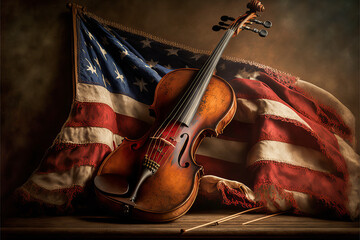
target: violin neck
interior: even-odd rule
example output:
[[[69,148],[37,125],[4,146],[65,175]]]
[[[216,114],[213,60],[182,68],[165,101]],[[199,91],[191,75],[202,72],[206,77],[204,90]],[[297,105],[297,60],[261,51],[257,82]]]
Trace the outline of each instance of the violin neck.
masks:
[[[228,29],[209,57],[196,76],[189,87],[185,94],[185,100],[183,96],[181,107],[183,108],[177,117],[179,121],[188,126],[192,120],[197,111],[199,105],[209,83],[211,79],[221,56],[223,52],[234,33],[234,29]]]
[[[198,74],[199,78],[200,78],[199,81],[203,81],[205,83],[203,84],[208,84],[212,76],[222,54],[227,45],[234,33],[233,29],[228,29],[218,44],[209,57],[205,63],[201,68]],[[203,76],[205,72],[206,76],[202,77],[202,74]]]

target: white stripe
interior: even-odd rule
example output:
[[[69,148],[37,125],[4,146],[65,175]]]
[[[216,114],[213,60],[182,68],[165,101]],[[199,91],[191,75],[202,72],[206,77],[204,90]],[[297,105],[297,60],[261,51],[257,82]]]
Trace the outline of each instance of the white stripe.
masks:
[[[149,123],[151,123],[155,120],[149,116],[149,106],[133,99],[125,95],[120,94],[110,93],[108,90],[101,86],[95,85],[90,84],[78,83],[76,93],[76,100],[80,102],[93,102],[102,103],[107,105],[113,109],[116,113],[139,119]]]
[[[273,100],[265,99],[247,100],[249,99],[237,98],[237,111],[234,118],[235,119],[241,122],[254,123],[258,115],[273,115],[288,119],[294,120],[302,124],[311,129],[309,125],[293,110],[284,104],[280,102]]]
[[[315,85],[308,82],[301,80],[296,81],[296,85],[319,102],[319,103],[330,107],[336,111],[342,119],[345,124],[349,127],[354,135],[355,131],[355,118],[351,111],[344,105],[335,97],[330,93],[323,89],[318,87]],[[355,142],[355,138],[354,141],[352,142]]]
[[[350,185],[348,193],[349,200],[348,205],[348,209],[350,214],[353,219],[357,218],[359,216],[360,204],[360,198],[359,200],[360,191],[359,187],[360,183],[360,157],[349,144],[340,137],[336,135],[335,136],[337,139],[339,145],[339,149],[346,163],[347,168],[349,175],[349,181]]]
[[[105,128],[95,127],[64,127],[58,135],[56,142],[62,143],[79,144],[100,143],[105,144],[111,148],[111,150],[114,150],[114,142],[116,146],[120,144],[123,138],[123,137],[113,133],[109,130]]]
[[[42,188],[50,191],[52,190],[56,190],[68,188],[75,186],[79,186],[84,187],[86,183],[90,180],[94,172],[94,167],[90,166],[77,166],[79,167],[74,167],[67,171],[62,172],[58,172],[43,174],[33,174],[30,178],[31,181]]]
[[[287,190],[284,189],[284,191],[291,194],[295,201],[297,205],[300,210],[301,211],[305,213],[314,215],[315,214],[319,213],[319,209],[314,200],[314,199],[307,194],[295,191],[291,191]]]
[[[292,144],[268,140],[264,140],[259,142],[255,144],[249,152],[248,157],[248,165],[251,165],[258,161],[271,161],[290,164],[290,165],[299,166],[307,168],[318,171],[327,172],[335,172],[336,170],[335,166],[331,166],[328,160],[321,152],[308,148]]]
[[[60,206],[66,204],[68,201],[68,197],[62,192],[54,191],[52,192],[45,189],[43,189],[39,187],[31,181],[27,181],[19,190],[24,192],[28,194],[33,198],[37,199],[46,204],[56,205]]]
[[[226,161],[235,163],[239,163],[245,161],[246,161],[246,156],[248,149],[248,143],[244,142],[229,141],[217,138],[205,138],[199,147],[197,154],[210,157],[215,158]]]

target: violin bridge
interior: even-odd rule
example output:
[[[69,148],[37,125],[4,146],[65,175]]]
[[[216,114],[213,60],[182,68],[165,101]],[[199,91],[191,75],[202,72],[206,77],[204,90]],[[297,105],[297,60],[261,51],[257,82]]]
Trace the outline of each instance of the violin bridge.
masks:
[[[175,145],[173,144],[169,141],[163,138],[159,137],[151,137],[151,139],[159,140],[164,142],[166,145],[170,145],[175,148]],[[171,140],[174,138],[170,138]]]

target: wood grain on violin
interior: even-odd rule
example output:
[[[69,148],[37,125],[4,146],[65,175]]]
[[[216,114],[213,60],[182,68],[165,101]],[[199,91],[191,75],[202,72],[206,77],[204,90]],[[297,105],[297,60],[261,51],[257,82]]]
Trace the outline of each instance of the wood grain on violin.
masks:
[[[155,122],[147,133],[139,139],[135,140],[125,139],[120,146],[103,161],[95,178],[96,193],[100,202],[106,206],[119,216],[128,216],[132,218],[155,222],[170,221],[180,217],[190,209],[197,195],[200,179],[202,175],[202,167],[196,163],[195,153],[203,138],[207,136],[216,136],[221,133],[226,126],[232,119],[236,111],[236,99],[233,89],[226,81],[213,74],[219,60],[230,39],[238,34],[252,20],[257,17],[256,12],[265,9],[258,0],[252,0],[248,5],[249,11],[239,17],[232,23],[210,56],[201,69],[180,69],[172,71],[163,77],[157,86],[153,103],[150,108],[155,115]]]

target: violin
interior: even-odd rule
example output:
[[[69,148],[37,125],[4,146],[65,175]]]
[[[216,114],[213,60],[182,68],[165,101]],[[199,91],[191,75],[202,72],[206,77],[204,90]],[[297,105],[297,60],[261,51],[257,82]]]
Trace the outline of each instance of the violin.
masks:
[[[241,30],[251,30],[258,33],[262,36],[266,36],[267,32],[251,29],[248,25],[261,22],[255,19],[258,12],[264,11],[264,6],[257,0],[253,0],[246,6],[250,9],[244,14],[235,19],[223,16],[222,21],[234,20],[231,24],[222,23],[221,26],[214,27],[213,30],[226,29],[226,32],[201,69],[195,69],[187,68],[174,70],[164,76],[156,87],[153,104],[149,107],[155,114],[155,121],[148,132],[138,140],[125,139],[101,164],[94,180],[95,190],[98,200],[115,214],[145,221],[160,222],[175,220],[185,214],[191,207],[197,195],[201,176],[203,175],[203,167],[196,163],[195,154],[198,147],[204,137],[218,136],[232,119],[236,111],[236,98],[232,87],[223,79],[213,74],[217,64],[226,46],[232,37],[238,35]]]

